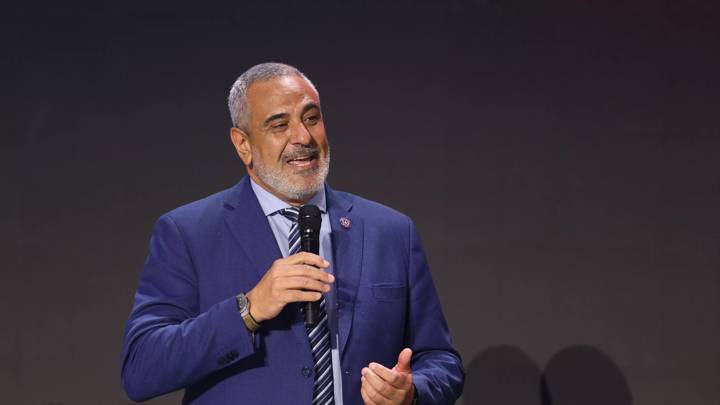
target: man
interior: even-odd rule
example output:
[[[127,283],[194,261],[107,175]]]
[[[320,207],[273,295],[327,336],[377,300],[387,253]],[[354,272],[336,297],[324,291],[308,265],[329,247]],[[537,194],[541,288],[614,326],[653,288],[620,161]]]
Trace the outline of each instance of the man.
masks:
[[[232,188],[171,211],[158,219],[151,239],[149,253],[126,328],[123,351],[122,382],[131,400],[141,401],[185,387],[184,404],[450,404],[461,394],[464,375],[460,358],[451,345],[449,333],[413,222],[395,210],[324,185],[331,159],[318,94],[313,84],[298,70],[285,64],[268,63],[255,66],[242,74],[230,90],[229,105],[232,119],[231,140],[246,168],[247,176]],[[321,211],[320,254],[297,253],[297,206],[315,204]],[[315,327],[305,327],[300,302],[319,301],[321,320]]]

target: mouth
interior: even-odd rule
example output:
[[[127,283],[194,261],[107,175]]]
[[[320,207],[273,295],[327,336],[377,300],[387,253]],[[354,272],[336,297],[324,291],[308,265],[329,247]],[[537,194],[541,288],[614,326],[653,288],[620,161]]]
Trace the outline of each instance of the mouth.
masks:
[[[299,156],[295,156],[291,158],[286,160],[286,164],[290,165],[294,167],[302,168],[312,166],[317,162],[319,154],[315,153],[308,154]]]

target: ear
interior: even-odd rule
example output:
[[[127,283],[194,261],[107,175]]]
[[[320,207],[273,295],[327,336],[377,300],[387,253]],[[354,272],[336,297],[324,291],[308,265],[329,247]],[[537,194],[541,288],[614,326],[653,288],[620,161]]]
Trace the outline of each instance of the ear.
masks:
[[[239,156],[245,165],[246,166],[250,166],[252,159],[251,147],[249,137],[244,131],[233,126],[230,130],[230,137],[233,144]]]

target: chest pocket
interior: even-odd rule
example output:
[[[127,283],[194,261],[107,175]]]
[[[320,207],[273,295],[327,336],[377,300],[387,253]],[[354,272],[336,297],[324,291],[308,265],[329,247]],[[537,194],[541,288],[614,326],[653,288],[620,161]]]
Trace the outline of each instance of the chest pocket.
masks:
[[[400,301],[405,299],[407,294],[407,286],[403,285],[387,285],[384,284],[380,285],[376,285],[370,286],[371,293],[373,300],[378,301]]]

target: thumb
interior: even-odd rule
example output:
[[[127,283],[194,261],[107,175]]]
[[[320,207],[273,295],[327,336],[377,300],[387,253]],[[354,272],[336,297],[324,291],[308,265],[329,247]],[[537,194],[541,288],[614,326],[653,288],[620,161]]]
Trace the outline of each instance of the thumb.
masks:
[[[412,371],[411,366],[412,350],[409,348],[404,348],[400,353],[398,357],[398,362],[392,369],[396,371],[409,373]]]

